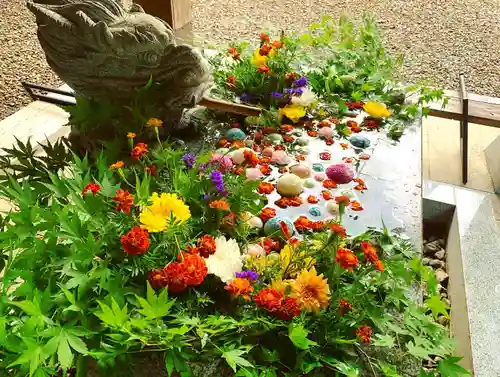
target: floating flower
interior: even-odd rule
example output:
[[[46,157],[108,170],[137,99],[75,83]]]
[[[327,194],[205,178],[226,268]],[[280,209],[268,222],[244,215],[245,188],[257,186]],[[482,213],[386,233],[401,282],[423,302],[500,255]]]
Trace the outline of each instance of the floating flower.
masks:
[[[250,293],[254,290],[249,280],[242,278],[235,278],[228,283],[224,288],[230,293],[233,298],[241,297],[249,302],[250,298]]]
[[[354,160],[350,157],[343,157],[342,159],[344,163],[352,163],[353,161]]]
[[[273,218],[276,216],[276,210],[272,208],[266,207],[267,208],[263,208],[259,217],[260,217],[263,222],[264,223]]]
[[[264,156],[259,159],[259,164],[263,165],[267,165],[271,163],[271,157],[265,156]]]
[[[325,141],[326,145],[333,145],[334,143],[334,139],[332,138],[325,138]]]
[[[363,325],[356,330],[356,334],[360,339],[363,343],[369,344],[371,340],[371,329],[369,326]]]
[[[266,195],[270,194],[275,190],[274,185],[268,182],[263,182],[259,184],[258,189],[259,194],[266,194]]]
[[[90,191],[94,197],[101,189],[101,187],[99,184],[93,183],[89,183],[83,188],[82,192],[82,196],[85,197],[87,193],[88,192]]]
[[[365,153],[360,153],[358,156],[359,159],[362,160],[368,160],[370,159],[370,155],[369,155]]]
[[[385,104],[371,101],[372,102],[367,102],[363,107],[364,111],[368,113],[372,118],[380,119],[389,117],[391,114],[390,110],[388,110]]]
[[[329,286],[328,286],[327,281],[321,273],[319,276],[313,266],[309,271],[305,270],[302,271],[291,285],[292,291],[291,297],[296,299],[298,307],[305,311],[314,312],[318,312],[328,306],[330,294]]]
[[[216,252],[207,258],[206,262],[208,269],[208,273],[216,275],[225,283],[226,283],[234,278],[236,272],[241,272],[243,264],[243,256],[241,255],[238,243],[233,239],[226,240],[226,237],[221,236],[216,239]]]
[[[342,226],[339,224],[333,223],[331,224],[330,225],[330,230],[334,233],[338,235],[339,237],[344,238],[347,236],[346,229]]]
[[[199,255],[195,254],[183,253],[183,259],[182,263],[185,271],[184,274],[186,285],[192,287],[200,285],[204,280],[208,272],[208,269],[205,260]]]
[[[344,195],[340,196],[336,196],[335,199],[335,200],[338,205],[342,205],[346,206],[350,204],[350,198]]]
[[[307,217],[302,215],[303,216],[299,216],[294,222],[294,225],[297,230],[297,231],[301,232],[310,230],[312,225],[313,221],[308,218]]]
[[[362,211],[363,209],[362,205],[357,200],[356,202],[355,200],[351,202],[351,210],[356,211]]]
[[[127,234],[121,236],[120,242],[125,252],[130,255],[137,255],[146,253],[150,246],[149,235],[148,231],[137,226],[130,230]]]
[[[318,131],[314,130],[308,130],[307,132],[308,136],[312,137],[316,137],[318,135]]]
[[[150,198],[152,204],[143,208],[140,214],[139,219],[143,227],[150,232],[159,232],[167,230],[168,226],[171,221],[175,223],[182,223],[188,220],[191,216],[189,208],[182,199],[178,198],[176,194],[170,194],[162,193],[160,197],[155,191]]]
[[[321,193],[322,197],[326,200],[331,200],[333,197],[331,193],[332,192],[330,192],[326,190],[322,190]]]
[[[197,247],[198,252],[202,257],[207,258],[216,252],[216,243],[214,238],[210,235],[204,235],[198,240]]]
[[[333,189],[337,188],[337,183],[334,181],[330,179],[327,179],[323,181],[323,187],[327,189]]]
[[[347,300],[343,299],[340,299],[339,302],[340,312],[341,317],[352,309],[352,304],[350,304]]]
[[[284,107],[280,109],[280,114],[286,117],[295,123],[299,121],[299,119],[305,116],[306,114],[305,108],[303,106],[296,104],[289,104]]]
[[[311,204],[315,204],[319,202],[319,200],[316,196],[312,195],[309,195],[307,199],[307,202]]]
[[[278,310],[278,309],[282,304],[282,295],[276,291],[272,289],[268,288],[263,288],[265,289],[260,290],[254,298],[257,307],[262,308],[270,312],[274,312]]]
[[[209,203],[209,207],[218,210],[228,212],[230,211],[230,207],[227,201],[223,200],[214,200]]]
[[[284,136],[283,137],[284,142],[291,143],[296,139],[292,136],[290,135],[286,135]]]
[[[256,167],[259,163],[259,159],[257,155],[252,150],[246,149],[243,153],[244,159],[247,164],[253,167]]]
[[[356,102],[345,102],[345,104],[348,108],[349,111],[359,110],[363,109],[364,103],[359,101],[354,101]]]
[[[306,156],[304,155],[298,155],[295,157],[296,161],[301,162],[299,161],[304,161],[306,160]]]
[[[163,121],[157,118],[150,118],[146,124],[147,127],[158,128],[164,127],[163,126]]]
[[[364,126],[371,130],[376,129],[378,129],[380,126],[380,120],[376,119],[365,119],[364,122]]]
[[[341,248],[337,250],[337,252],[335,262],[340,264],[342,268],[347,270],[351,272],[357,267],[358,263],[358,259],[356,255],[350,250],[345,248]]]
[[[349,148],[349,144],[345,143],[340,143],[340,147],[341,146],[343,150],[345,150]]]
[[[261,173],[264,175],[268,176],[271,175],[272,171],[269,165],[264,165],[259,168]]]
[[[113,198],[113,200],[116,204],[115,210],[119,212],[130,213],[131,208],[133,207],[133,203],[134,199],[133,195],[129,193],[129,191],[118,189],[115,194]]]
[[[270,68],[265,64],[262,64],[258,65],[258,72],[267,74],[268,73],[270,72]]]
[[[115,170],[123,168],[125,165],[126,164],[122,161],[118,161],[110,165],[110,169],[117,169]]]
[[[143,156],[149,152],[148,147],[148,145],[144,143],[137,143],[135,147],[133,148],[131,152],[131,156],[134,160],[138,160],[142,158]]]
[[[130,132],[127,133],[127,138],[132,139],[133,139],[137,136],[136,133]]]

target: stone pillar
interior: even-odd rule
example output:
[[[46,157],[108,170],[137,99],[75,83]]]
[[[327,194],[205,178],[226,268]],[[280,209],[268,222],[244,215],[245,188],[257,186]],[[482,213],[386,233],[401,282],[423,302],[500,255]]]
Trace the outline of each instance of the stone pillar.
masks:
[[[191,7],[192,7],[191,0],[134,0],[134,2],[142,6],[147,13],[162,19],[168,23],[175,31],[180,29],[191,22],[192,18],[192,14]]]

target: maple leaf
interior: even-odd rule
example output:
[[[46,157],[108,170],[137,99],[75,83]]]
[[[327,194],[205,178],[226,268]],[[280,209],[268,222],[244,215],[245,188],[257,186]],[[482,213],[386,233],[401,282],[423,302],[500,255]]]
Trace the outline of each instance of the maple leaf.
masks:
[[[443,301],[440,296],[433,296],[428,299],[425,302],[426,307],[432,311],[435,320],[436,319],[438,318],[440,314],[444,315],[447,318],[449,318],[448,311],[451,307]]]
[[[437,368],[440,373],[441,377],[458,377],[469,376],[472,374],[461,366],[457,364],[462,358],[460,357],[453,357],[451,356],[446,358],[439,361]]]

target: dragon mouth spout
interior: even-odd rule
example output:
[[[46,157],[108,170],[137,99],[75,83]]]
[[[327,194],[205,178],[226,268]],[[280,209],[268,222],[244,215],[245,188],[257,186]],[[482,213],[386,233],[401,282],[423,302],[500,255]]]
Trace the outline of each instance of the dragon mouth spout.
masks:
[[[35,14],[38,26],[38,37],[49,64],[59,77],[75,90],[77,94],[87,97],[99,97],[104,96],[123,99],[131,98],[137,88],[142,87],[152,78],[155,84],[162,89],[164,103],[173,106],[191,106],[200,101],[210,82],[210,77],[208,64],[199,52],[190,46],[176,44],[174,35],[170,27],[163,21],[145,13],[140,7],[134,6],[129,13],[123,9],[119,0],[37,0],[37,2],[28,2],[28,8]]]

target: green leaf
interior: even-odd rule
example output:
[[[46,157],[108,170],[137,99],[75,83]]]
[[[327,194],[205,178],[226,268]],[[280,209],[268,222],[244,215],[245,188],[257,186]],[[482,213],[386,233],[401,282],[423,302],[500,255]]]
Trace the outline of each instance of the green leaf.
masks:
[[[378,364],[380,369],[384,375],[386,377],[402,377],[397,371],[395,367],[387,363],[380,360],[379,359]]]
[[[472,374],[457,363],[463,358],[459,357],[454,357],[450,356],[444,359],[443,359],[438,362],[437,369],[442,377],[456,377],[469,376]]]
[[[419,346],[417,346],[412,342],[411,341],[406,344],[409,353],[418,358],[421,359],[430,360],[429,351]]]
[[[127,321],[128,317],[127,306],[125,305],[122,310],[117,303],[113,297],[111,308],[107,305],[100,301],[97,302],[101,308],[102,312],[94,314],[99,318],[106,324],[111,327],[119,327],[123,325]]]
[[[88,349],[86,344],[81,339],[70,332],[72,330],[68,330],[70,331],[66,332],[66,337],[68,342],[72,349],[81,354],[85,355],[88,353]]]
[[[70,369],[73,363],[73,353],[72,353],[67,340],[65,337],[60,337],[57,352],[59,362],[64,370]]]
[[[420,371],[420,373],[418,377],[435,377],[435,373],[433,371],[429,371],[428,373],[422,368]]]
[[[380,347],[384,347],[393,348],[395,344],[394,339],[394,338],[389,335],[386,335],[376,334],[375,340],[373,343],[374,346]]]
[[[289,337],[296,347],[300,349],[307,350],[312,346],[316,346],[318,344],[313,341],[308,339],[307,336],[309,332],[305,329],[303,325],[293,325],[293,324],[289,326]]]
[[[235,373],[237,370],[237,366],[244,367],[252,367],[253,369],[253,365],[245,359],[240,356],[247,352],[239,349],[234,349],[232,350],[223,352],[222,356],[233,370]]]
[[[167,370],[168,376],[171,377],[175,369],[174,364],[174,360],[175,356],[174,352],[170,350],[165,352],[165,366]]]
[[[165,317],[170,311],[170,309],[175,302],[175,300],[170,300],[167,293],[166,289],[162,290],[157,296],[152,288],[148,282],[147,287],[147,300],[141,297],[137,296],[136,297],[142,308],[137,311],[149,319],[159,319]]]
[[[443,315],[447,318],[449,318],[448,309],[449,311],[450,307],[447,303],[444,302],[440,296],[433,296],[431,297],[425,301],[425,306],[432,311],[435,320],[436,319],[438,318],[441,313]]]

